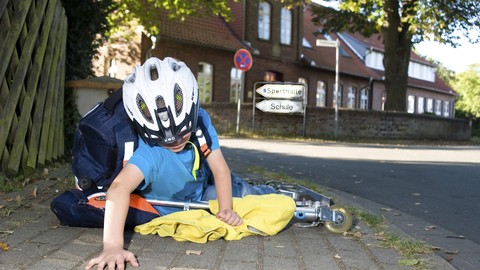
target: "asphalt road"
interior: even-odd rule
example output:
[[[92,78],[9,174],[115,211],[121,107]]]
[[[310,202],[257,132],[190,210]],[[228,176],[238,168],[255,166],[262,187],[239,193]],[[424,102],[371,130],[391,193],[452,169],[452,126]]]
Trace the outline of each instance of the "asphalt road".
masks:
[[[480,244],[480,146],[404,146],[364,144],[318,143],[274,141],[224,138],[221,142],[224,155],[233,171],[251,168],[263,168],[270,171],[282,172],[294,178],[307,180],[366,199],[393,209],[397,209],[423,220],[430,224],[440,227]]]

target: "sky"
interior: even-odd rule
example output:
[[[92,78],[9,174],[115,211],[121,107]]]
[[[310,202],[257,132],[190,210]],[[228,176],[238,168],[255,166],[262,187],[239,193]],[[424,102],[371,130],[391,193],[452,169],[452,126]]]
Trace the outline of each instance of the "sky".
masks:
[[[442,63],[446,67],[456,72],[462,72],[466,70],[470,64],[480,64],[480,44],[471,44],[465,41],[462,45],[455,48],[448,45],[441,44],[434,42],[424,42],[416,45],[415,47],[417,51],[420,55],[427,56],[433,59]]]
[[[480,44],[471,44],[466,41],[462,42],[462,45],[455,48],[451,47],[451,46],[430,41],[415,44],[415,48],[420,55],[428,57],[440,62],[447,68],[456,72],[461,72],[465,71],[468,67],[468,65],[477,63],[480,64]],[[336,6],[335,1],[331,3],[319,0],[314,0],[314,2],[320,3],[328,6]]]

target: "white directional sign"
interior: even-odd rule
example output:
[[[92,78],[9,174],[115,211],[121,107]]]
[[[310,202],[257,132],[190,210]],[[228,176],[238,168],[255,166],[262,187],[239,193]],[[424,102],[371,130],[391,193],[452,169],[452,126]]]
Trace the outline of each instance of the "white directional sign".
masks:
[[[323,47],[337,47],[338,44],[337,41],[331,40],[327,40],[317,39],[316,42],[316,46]]]
[[[302,101],[283,100],[279,100],[271,99],[269,100],[264,100],[256,104],[255,106],[262,111],[266,112],[279,113],[302,113],[303,111],[303,105]]]
[[[305,89],[304,85],[296,84],[266,84],[256,89],[256,92],[266,98],[277,98],[290,99],[303,98]]]

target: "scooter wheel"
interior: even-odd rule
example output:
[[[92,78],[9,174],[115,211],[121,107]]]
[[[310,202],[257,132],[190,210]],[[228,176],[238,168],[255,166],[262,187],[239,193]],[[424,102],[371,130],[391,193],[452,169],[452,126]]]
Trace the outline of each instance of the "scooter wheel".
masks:
[[[326,228],[330,231],[334,233],[343,233],[351,229],[353,223],[353,219],[352,215],[346,208],[341,206],[334,205],[330,207],[330,209],[336,212],[336,221],[328,222],[325,223]]]

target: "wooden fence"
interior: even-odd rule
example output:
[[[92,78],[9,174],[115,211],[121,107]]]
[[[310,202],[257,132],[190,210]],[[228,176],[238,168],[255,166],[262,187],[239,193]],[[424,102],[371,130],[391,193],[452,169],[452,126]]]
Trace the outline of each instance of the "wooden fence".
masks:
[[[27,175],[40,168],[63,157],[64,149],[63,120],[65,54],[67,30],[67,19],[60,0],[0,0],[0,7],[0,152],[1,170],[8,176],[15,176],[21,174]]]

